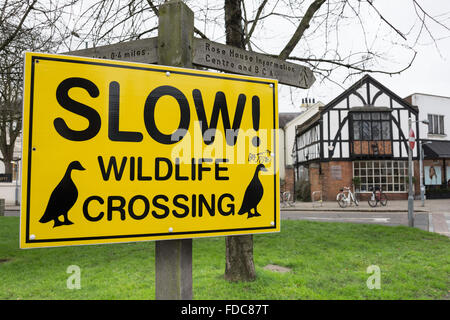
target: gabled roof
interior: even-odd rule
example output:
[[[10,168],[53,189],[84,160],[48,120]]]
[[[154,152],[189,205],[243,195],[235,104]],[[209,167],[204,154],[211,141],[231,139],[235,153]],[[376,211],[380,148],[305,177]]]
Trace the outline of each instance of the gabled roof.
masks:
[[[385,94],[400,105],[411,112],[413,114],[417,115],[419,111],[417,106],[411,104],[403,99],[369,75],[367,74],[327,104],[319,109],[319,111],[306,121],[297,127],[297,134],[301,134],[317,124],[322,117],[322,115],[330,110],[353,94],[357,96],[360,99],[361,103],[357,105],[349,106],[355,110],[359,107],[368,108],[363,110],[368,110],[377,108],[378,111],[391,110],[390,108],[384,108],[380,106],[376,106],[375,102],[381,94]],[[371,86],[378,88],[377,92],[370,92]],[[365,86],[362,95],[358,90]]]
[[[360,88],[365,85],[371,84],[380,90],[381,93],[384,93],[390,97],[398,103],[411,111],[412,113],[417,114],[418,112],[418,107],[412,105],[400,97],[389,89],[373,78],[367,74],[359,80],[338,96],[330,102],[323,108],[322,112],[325,112],[331,109],[350,95],[355,94],[361,99],[362,105],[370,106],[373,105],[380,93],[377,93],[370,95],[369,92],[363,96],[356,91]]]

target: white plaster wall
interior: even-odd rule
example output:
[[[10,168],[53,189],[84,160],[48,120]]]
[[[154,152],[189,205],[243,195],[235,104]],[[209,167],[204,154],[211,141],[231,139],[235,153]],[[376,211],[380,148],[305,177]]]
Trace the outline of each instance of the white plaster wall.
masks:
[[[450,97],[446,97],[423,94],[413,94],[411,98],[412,104],[418,106],[419,110],[419,119],[422,120],[428,119],[427,114],[433,114],[444,115],[444,135],[428,134],[428,129],[427,125],[420,124],[419,134],[421,139],[446,140],[450,140]]]
[[[279,131],[279,155],[278,153],[279,161],[279,175],[280,179],[285,179],[285,152],[284,148],[285,142],[284,144],[285,138],[284,130],[280,128]]]
[[[15,204],[16,196],[16,187],[15,182],[11,183],[0,183],[0,197],[1,199],[5,199],[5,203],[8,204]],[[18,197],[20,203],[21,191],[20,184],[18,187]]]
[[[286,163],[286,165],[293,165],[295,159],[291,156],[295,141],[296,135],[296,127],[302,124],[315,115],[319,112],[319,107],[323,106],[324,103],[318,102],[311,106],[298,116],[286,124],[284,129],[285,141],[285,151],[284,155]],[[281,144],[281,139],[280,142]]]

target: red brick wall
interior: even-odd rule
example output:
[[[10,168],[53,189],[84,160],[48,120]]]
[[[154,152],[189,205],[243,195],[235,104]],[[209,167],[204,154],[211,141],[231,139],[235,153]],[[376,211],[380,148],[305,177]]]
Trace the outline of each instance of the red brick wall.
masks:
[[[386,193],[388,200],[407,200],[408,198],[408,193],[404,192],[400,193],[392,193],[386,192]],[[371,193],[359,193],[358,196],[359,201],[367,201],[371,195]]]
[[[330,161],[332,162],[327,162],[322,165],[323,196],[324,200],[329,201],[335,200],[337,194],[341,188],[346,187],[351,187],[353,175],[352,170],[352,161]]]
[[[322,186],[320,182],[319,169],[319,164],[313,163],[309,165],[309,179],[311,191],[311,196],[314,191],[322,191]]]
[[[320,164],[311,164],[309,170],[309,176],[311,187],[311,194],[315,191],[322,191],[322,199],[325,201],[330,201],[335,200],[337,194],[342,187],[347,186],[351,186],[352,180],[352,161],[332,161],[330,162],[323,162]]]
[[[288,191],[292,194],[294,194],[294,168],[285,168],[285,182],[284,187],[280,188],[283,189],[280,191]]]
[[[415,195],[420,195],[420,172],[419,161],[413,161],[413,167],[415,180],[414,185]]]
[[[339,190],[344,187],[352,187],[353,169],[351,161],[332,161],[328,162],[314,163],[309,165],[309,177],[311,188],[311,194],[315,191],[322,191],[322,197],[324,201],[334,201]],[[414,190],[415,188],[415,195],[420,195],[419,164],[418,160],[413,162],[415,181]],[[388,199],[393,200],[403,200],[408,198],[408,192],[404,192],[402,193],[385,193],[388,195]],[[359,196],[362,201],[366,201],[370,195],[370,193],[361,193]]]

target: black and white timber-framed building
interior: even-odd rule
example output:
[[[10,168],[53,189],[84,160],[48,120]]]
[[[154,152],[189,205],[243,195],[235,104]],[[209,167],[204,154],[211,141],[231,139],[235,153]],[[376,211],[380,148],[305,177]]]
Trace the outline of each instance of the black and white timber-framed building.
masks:
[[[322,191],[323,200],[334,200],[339,189],[345,186],[351,186],[354,181],[358,192],[370,194],[373,187],[380,186],[384,192],[393,194],[390,199],[407,199],[408,153],[408,118],[412,117],[414,134],[419,137],[418,107],[412,105],[384,86],[369,75],[365,76],[329,103],[321,108],[301,125],[296,128],[296,141],[295,148],[297,172],[308,172],[307,179],[311,186],[311,191]],[[413,149],[413,159],[418,160],[417,148]],[[414,171],[419,171],[416,163]],[[298,170],[302,166],[308,170]],[[415,190],[419,191],[418,182]]]

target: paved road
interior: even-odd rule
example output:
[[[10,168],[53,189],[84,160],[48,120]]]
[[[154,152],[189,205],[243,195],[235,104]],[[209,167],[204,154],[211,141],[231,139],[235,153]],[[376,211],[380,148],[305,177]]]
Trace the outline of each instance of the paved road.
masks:
[[[431,217],[430,222],[431,220],[429,231],[439,233],[446,236],[450,237],[450,213],[440,212],[436,212],[431,214]]]
[[[408,225],[407,212],[336,212],[328,211],[324,212],[316,211],[281,211],[281,218],[288,220],[304,220],[328,222],[346,222],[355,223],[378,224],[390,226]],[[415,227],[428,231],[429,229],[429,214],[425,212],[415,213]]]
[[[19,216],[19,211],[17,210],[5,210],[5,214],[3,215],[8,216]]]
[[[371,223],[394,226],[399,225],[408,225],[407,214],[408,202],[405,200],[389,201],[388,206],[384,207],[379,206],[375,208],[369,207],[367,202],[361,202],[358,207],[354,206],[343,209],[338,207],[335,201],[327,201],[320,203],[297,202],[292,204],[281,206],[282,215],[282,219],[300,219],[318,221],[361,223]],[[423,206],[420,200],[414,201],[414,206],[416,227],[425,230],[438,233],[450,237],[450,199],[434,199],[425,201],[425,206]]]

